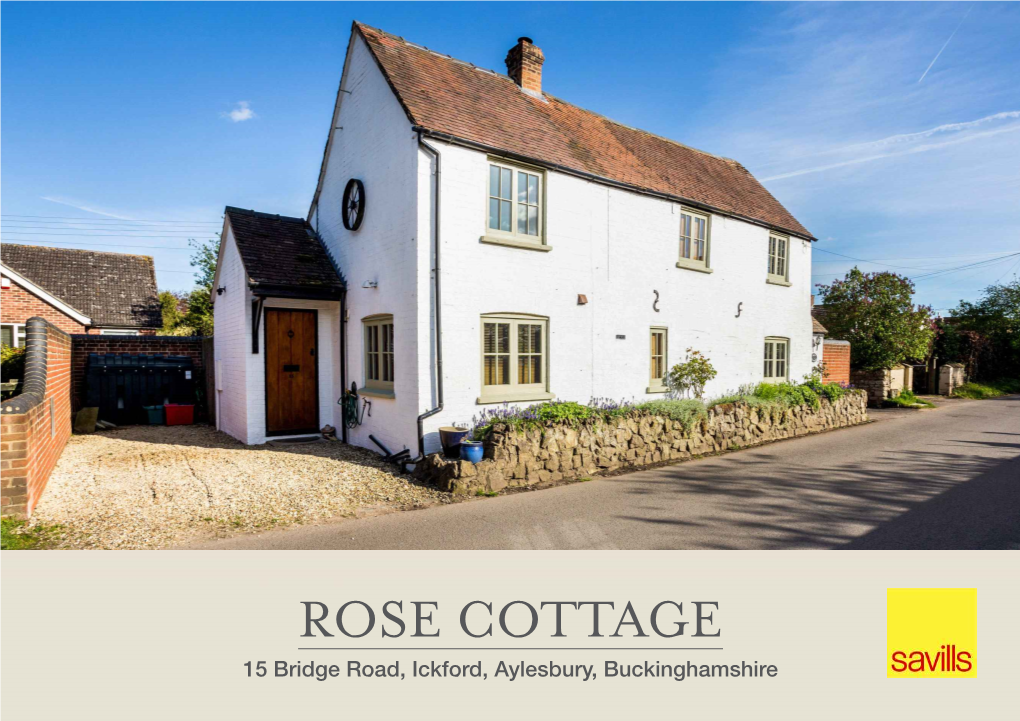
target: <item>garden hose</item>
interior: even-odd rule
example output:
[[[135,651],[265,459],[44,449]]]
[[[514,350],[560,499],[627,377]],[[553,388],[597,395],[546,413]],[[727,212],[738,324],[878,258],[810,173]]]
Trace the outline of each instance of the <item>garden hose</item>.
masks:
[[[343,421],[347,428],[352,429],[360,425],[364,415],[363,409],[359,417],[358,408],[358,401],[359,397],[357,393],[356,385],[352,384],[351,390],[345,390],[343,395],[337,404],[341,405]]]

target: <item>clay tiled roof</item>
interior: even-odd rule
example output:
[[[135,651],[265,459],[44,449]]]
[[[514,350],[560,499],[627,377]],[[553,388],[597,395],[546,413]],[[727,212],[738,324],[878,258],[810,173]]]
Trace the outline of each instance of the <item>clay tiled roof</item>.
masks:
[[[3,264],[64,303],[91,319],[94,327],[161,328],[162,320],[153,260],[150,256],[3,243],[0,255]]]
[[[228,206],[225,211],[249,281],[255,290],[286,290],[311,297],[338,297],[345,284],[342,280],[313,229],[304,219],[270,214]]]
[[[412,123],[438,137],[447,136],[571,172],[594,176],[599,179],[683,200],[726,214],[749,219],[808,239],[813,237],[742,165],[618,123],[547,94],[538,99],[522,91],[510,78],[431,51],[374,28],[356,22],[353,29],[363,36]]]
[[[827,334],[828,332],[826,328],[812,315],[813,333],[816,334]]]

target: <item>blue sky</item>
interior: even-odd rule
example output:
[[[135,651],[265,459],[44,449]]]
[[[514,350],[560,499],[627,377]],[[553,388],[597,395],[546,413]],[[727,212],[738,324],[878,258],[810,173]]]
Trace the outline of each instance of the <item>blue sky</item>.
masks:
[[[944,310],[978,296],[984,286],[1020,274],[1020,257],[996,261],[1020,246],[1020,3],[699,4],[471,3],[1,3],[0,53],[3,69],[0,156],[3,240],[152,254],[164,289],[191,287],[186,240],[216,231],[226,204],[303,217],[314,187],[353,18],[482,66],[502,70],[505,53],[520,34],[532,37],[545,53],[544,88],[552,94],[621,121],[742,162],[821,240],[815,245],[814,282],[828,282],[856,263],[842,256],[878,261],[858,264],[868,270],[893,269],[916,278],[917,300]],[[988,264],[927,276],[985,260]]]

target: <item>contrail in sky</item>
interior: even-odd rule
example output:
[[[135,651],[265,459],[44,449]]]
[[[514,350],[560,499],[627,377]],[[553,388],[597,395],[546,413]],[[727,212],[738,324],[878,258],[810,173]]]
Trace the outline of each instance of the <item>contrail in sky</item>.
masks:
[[[132,218],[107,212],[90,207],[77,201],[73,202],[61,198],[46,196],[41,196],[41,199],[51,202],[71,207],[83,211],[122,220],[132,220]]]
[[[973,8],[973,4],[967,11],[967,12],[963,17],[945,43],[919,79],[918,84],[923,80],[944,50],[955,35],[962,23],[970,13]]]

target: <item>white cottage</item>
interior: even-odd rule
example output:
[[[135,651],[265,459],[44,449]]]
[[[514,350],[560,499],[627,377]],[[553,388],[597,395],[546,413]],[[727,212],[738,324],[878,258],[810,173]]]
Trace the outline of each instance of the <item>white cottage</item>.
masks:
[[[662,397],[662,373],[691,347],[707,355],[719,373],[706,392],[716,395],[759,380],[798,380],[812,369],[811,234],[739,163],[619,124],[542,91],[543,53],[524,37],[507,54],[508,76],[482,69],[362,24],[354,23],[316,191],[307,218],[287,218],[227,208],[215,299],[218,428],[250,444],[333,425],[353,444],[416,456],[439,449],[438,427],[469,421],[491,404],[528,404],[544,400],[643,399]]]

